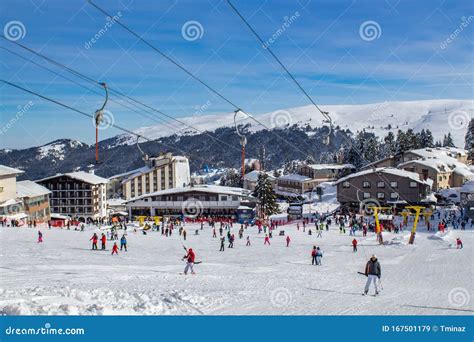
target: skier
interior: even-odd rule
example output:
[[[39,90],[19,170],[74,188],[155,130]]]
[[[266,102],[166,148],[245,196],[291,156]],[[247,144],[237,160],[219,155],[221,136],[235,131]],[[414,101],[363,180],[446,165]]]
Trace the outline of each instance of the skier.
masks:
[[[290,247],[289,246],[291,240],[289,236],[287,236],[286,239],[286,247]]]
[[[101,249],[104,250],[106,249],[106,237],[102,232],[101,241]]]
[[[214,227],[213,229],[213,236],[211,237],[216,238],[217,237],[216,233],[216,229]]]
[[[120,243],[120,251],[121,249],[121,252],[124,247],[126,252],[127,250],[127,241],[125,236],[124,234],[121,238]]]
[[[98,237],[96,233],[94,233],[90,240],[91,242],[92,240],[92,250],[96,250],[98,249],[97,247]]]
[[[43,242],[43,235],[41,231],[38,231],[38,241],[36,242],[41,243]]]
[[[315,247],[314,245],[311,253],[312,259],[312,265],[317,265],[317,261],[316,257],[317,251],[316,245]]]
[[[319,246],[318,248],[317,246],[316,253],[316,265],[322,265],[321,260],[321,259],[323,255],[322,251]]]
[[[357,252],[357,243],[358,243],[356,239],[355,238],[352,240],[353,252]]]
[[[228,249],[229,248],[233,248],[233,244],[235,236],[234,238],[234,234],[233,234],[231,235],[230,235],[228,239],[229,241]]]
[[[463,244],[460,238],[457,238],[456,240],[456,244],[457,248],[456,246],[457,249],[461,249],[463,248]]]
[[[270,236],[266,235],[265,234],[264,245],[266,244],[270,245],[270,242],[269,237]]]
[[[185,229],[183,229],[182,233],[184,241],[185,239],[186,241],[186,237],[187,233]]]
[[[365,272],[365,274],[368,278],[365,286],[364,295],[367,295],[371,282],[374,282],[375,291],[375,295],[378,295],[379,291],[378,290],[378,286],[377,284],[381,277],[381,268],[380,264],[377,259],[376,255],[372,255],[372,256],[369,260],[366,265]]]
[[[220,251],[222,251],[223,253],[225,246],[225,238],[223,237],[221,237],[220,241],[221,243],[219,252]]]
[[[250,240],[250,236],[247,236],[247,241],[246,246],[250,246],[251,245]]]
[[[114,255],[114,252],[117,256],[118,254],[118,246],[116,242],[115,241],[113,246],[111,255]]]
[[[184,273],[186,276],[189,269],[191,270],[191,274],[195,274],[193,267],[194,265],[195,258],[195,254],[192,249],[193,248],[189,248],[187,251],[187,253],[183,258],[183,259],[187,259],[186,265],[184,271]]]

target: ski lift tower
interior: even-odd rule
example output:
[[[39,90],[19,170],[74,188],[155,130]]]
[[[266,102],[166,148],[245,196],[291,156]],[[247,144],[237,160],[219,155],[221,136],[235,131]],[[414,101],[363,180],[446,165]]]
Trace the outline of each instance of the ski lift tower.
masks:
[[[234,111],[234,123],[236,131],[240,138],[241,150],[241,165],[242,169],[241,171],[242,181],[245,175],[245,147],[247,143],[247,139],[246,139],[245,135],[240,132],[236,122],[236,118],[237,114],[242,110],[238,109]]]
[[[95,118],[95,134],[96,138],[95,155],[95,161],[97,165],[99,162],[99,157],[98,152],[99,154],[98,141],[98,134],[99,126],[103,119],[104,109],[108,101],[108,91],[106,83],[100,83],[100,85],[104,88],[105,92],[105,100],[101,108],[97,110],[96,110],[94,118]]]

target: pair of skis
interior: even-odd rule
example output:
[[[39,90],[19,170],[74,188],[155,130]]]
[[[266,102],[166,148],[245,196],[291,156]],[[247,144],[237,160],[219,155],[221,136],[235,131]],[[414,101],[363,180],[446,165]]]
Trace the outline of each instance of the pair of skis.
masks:
[[[381,280],[379,278],[380,290],[383,290],[383,288]],[[357,273],[361,275],[368,276],[365,273],[361,272],[358,271]],[[380,293],[378,292],[373,296],[375,297]],[[362,295],[364,296],[368,294],[364,293]]]

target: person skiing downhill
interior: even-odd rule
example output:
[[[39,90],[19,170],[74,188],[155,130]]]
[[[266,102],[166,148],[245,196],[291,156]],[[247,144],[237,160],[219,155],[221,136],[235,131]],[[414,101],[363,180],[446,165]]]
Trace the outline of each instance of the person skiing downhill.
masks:
[[[289,246],[291,240],[289,236],[287,236],[286,239],[286,247],[290,247]]]
[[[225,248],[225,238],[223,237],[220,238],[221,245],[220,246],[220,250],[218,250],[223,252]]]
[[[114,255],[114,252],[117,256],[118,254],[118,246],[116,242],[115,241],[113,246],[111,255]]]
[[[41,243],[43,242],[43,235],[41,231],[38,231],[38,241],[36,242]]]
[[[375,295],[378,295],[379,292],[378,287],[378,281],[380,280],[381,276],[381,267],[376,256],[377,255],[372,255],[372,256],[369,260],[366,265],[365,272],[365,274],[368,278],[365,286],[364,295],[367,295],[370,285],[373,281],[374,284],[375,290]]]
[[[106,238],[105,234],[102,233],[101,240],[101,249],[104,250],[106,249]]]
[[[251,246],[250,237],[251,236],[247,236],[247,239],[246,246]]]
[[[356,239],[355,238],[352,240],[353,252],[357,252],[357,243],[358,243]]]
[[[186,259],[186,265],[184,270],[184,274],[187,275],[189,269],[191,270],[191,274],[195,274],[193,267],[194,265],[195,258],[195,254],[191,247],[187,250],[187,254],[182,258],[185,259]]]
[[[94,233],[92,237],[91,236],[90,241],[92,241],[92,250],[96,250],[98,249],[97,245],[98,239],[98,237],[96,233]]]

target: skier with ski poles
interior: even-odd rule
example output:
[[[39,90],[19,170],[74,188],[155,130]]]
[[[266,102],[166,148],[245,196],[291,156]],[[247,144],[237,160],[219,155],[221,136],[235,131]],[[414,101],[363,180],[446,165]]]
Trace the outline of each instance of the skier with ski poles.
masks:
[[[378,282],[380,281],[381,275],[381,267],[376,255],[373,254],[369,260],[366,265],[365,272],[365,274],[368,278],[365,286],[364,295],[367,295],[370,285],[373,281],[374,284],[375,290],[375,295],[378,295],[379,292],[378,287]]]
[[[121,249],[121,252],[124,247],[126,252],[127,250],[127,241],[125,236],[124,234],[121,238],[120,243],[120,251]]]
[[[92,250],[96,250],[98,249],[97,245],[98,239],[98,237],[96,233],[94,233],[92,237],[91,236],[90,241],[92,241]]]
[[[194,266],[195,258],[195,254],[192,248],[186,249],[186,247],[184,247],[187,253],[183,258],[183,260],[186,259],[186,265],[184,271],[184,273],[186,276],[190,268],[191,271],[191,274],[195,274],[193,267]]]

